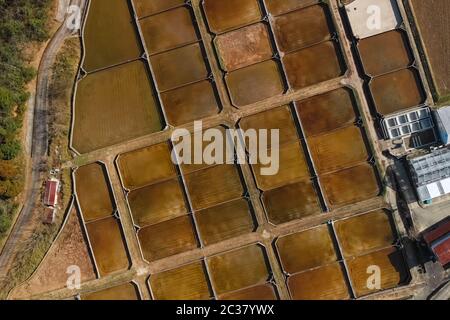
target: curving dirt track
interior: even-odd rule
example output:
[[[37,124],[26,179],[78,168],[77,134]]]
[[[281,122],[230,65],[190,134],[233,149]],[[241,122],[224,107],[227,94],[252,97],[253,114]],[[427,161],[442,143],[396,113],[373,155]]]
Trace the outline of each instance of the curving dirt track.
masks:
[[[19,244],[26,239],[30,232],[29,227],[32,220],[36,200],[40,193],[42,182],[44,177],[42,171],[44,167],[47,155],[48,141],[48,122],[49,88],[52,72],[52,68],[57,54],[64,42],[66,38],[72,35],[73,31],[66,27],[67,17],[46,47],[41,60],[38,71],[34,104],[29,107],[33,109],[33,125],[29,126],[28,130],[32,130],[32,136],[31,157],[29,166],[30,170],[26,175],[25,202],[13,228],[4,246],[0,256],[0,282],[7,275],[12,264],[18,252]],[[82,6],[85,0],[71,0],[71,5]]]

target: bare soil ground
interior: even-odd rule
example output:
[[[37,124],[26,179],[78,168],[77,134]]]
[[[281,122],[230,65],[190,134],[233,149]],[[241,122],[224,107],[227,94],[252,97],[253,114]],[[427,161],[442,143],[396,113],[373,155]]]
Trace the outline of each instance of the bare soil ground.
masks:
[[[264,24],[260,23],[234,31],[219,36],[214,40],[219,53],[224,70],[231,71],[270,59],[273,54],[272,46],[271,45],[267,28]]]
[[[69,266],[75,265],[80,267],[82,281],[91,280],[95,278],[94,266],[89,254],[89,250],[81,229],[80,219],[75,209],[72,209],[67,219],[67,222],[59,236],[35,273],[27,282],[17,288],[11,295],[12,298],[18,299],[61,288],[65,286],[68,276],[66,272]]]

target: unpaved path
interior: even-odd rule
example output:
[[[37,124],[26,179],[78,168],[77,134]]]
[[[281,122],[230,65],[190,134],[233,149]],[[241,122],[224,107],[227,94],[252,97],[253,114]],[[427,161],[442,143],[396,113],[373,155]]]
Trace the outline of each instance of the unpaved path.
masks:
[[[36,200],[39,196],[44,176],[42,170],[46,168],[45,163],[47,155],[48,141],[48,123],[49,89],[54,61],[59,50],[68,36],[72,35],[72,30],[66,28],[66,24],[64,21],[46,47],[39,66],[36,85],[36,93],[34,99],[34,105],[28,106],[32,108],[33,120],[33,125],[28,126],[28,130],[32,132],[31,157],[29,171],[26,175],[26,188],[24,191],[24,196],[25,202],[12,230],[4,246],[0,256],[0,281],[7,275],[14,260],[17,255],[20,243],[30,234],[33,216]],[[72,0],[70,4],[79,6],[84,3],[84,0]]]

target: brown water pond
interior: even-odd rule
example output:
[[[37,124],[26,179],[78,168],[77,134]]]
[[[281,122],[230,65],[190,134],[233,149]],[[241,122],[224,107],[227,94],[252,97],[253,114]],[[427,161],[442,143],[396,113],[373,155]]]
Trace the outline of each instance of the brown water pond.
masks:
[[[298,140],[299,139],[293,115],[290,110],[289,106],[282,106],[249,116],[246,117],[240,120],[239,127],[246,131],[252,129],[258,131],[263,129],[270,130],[279,130],[279,141],[280,145]],[[271,148],[271,142],[269,138],[268,144],[268,148]]]
[[[286,55],[283,59],[289,83],[293,89],[300,89],[342,76],[344,72],[343,61],[341,57],[340,49],[338,45],[331,41],[328,41],[323,43],[294,52]]]
[[[244,189],[237,168],[233,165],[224,164],[222,165],[218,165],[189,174],[185,178],[187,188],[191,201],[193,209],[198,210],[204,209],[222,203],[240,198],[244,194]]]
[[[94,221],[86,224],[86,228],[100,275],[105,276],[120,271],[128,269],[130,265],[125,240],[122,233],[120,221],[113,217],[103,219]]]
[[[75,172],[75,184],[78,201],[85,221],[88,222],[96,219],[108,217],[112,215],[115,207],[114,199],[110,188],[106,168],[101,163],[95,163],[78,168]]]
[[[329,230],[327,225],[322,225],[315,228],[281,237],[276,242],[277,249],[282,265],[284,271],[289,274],[293,274],[313,268],[325,265],[337,261],[337,257]]]
[[[136,28],[127,1],[119,0],[90,0],[89,9],[83,33],[84,54],[83,69],[89,72],[139,58],[142,52]]]
[[[352,124],[356,118],[355,112],[356,108],[354,104],[354,97],[352,91],[348,89],[341,88],[333,91],[304,100],[296,102],[296,108],[301,121],[306,137],[318,135]]]
[[[226,81],[233,104],[239,107],[254,103],[284,93],[284,86],[279,67],[275,61],[269,60],[229,73],[225,77]]]
[[[339,263],[335,263],[330,265],[325,266],[297,274],[288,278],[288,285],[292,299],[297,300],[345,300],[350,299],[348,288],[344,277],[344,273],[343,269]]]
[[[172,8],[180,6],[185,4],[185,0],[150,0],[152,1],[144,0],[132,0],[134,4],[138,17],[143,17],[155,14]]]
[[[411,52],[407,36],[402,30],[394,30],[364,39],[359,42],[358,47],[365,70],[368,75],[376,76],[407,67],[414,61],[413,56]]]
[[[308,141],[312,157],[319,175],[328,172],[350,167],[358,164],[367,161],[368,157],[368,152],[363,138],[361,129],[355,126],[351,125],[320,136],[311,137]]]
[[[221,0],[204,0],[203,6],[208,24],[211,31],[215,33],[221,33],[247,25],[259,21],[262,17],[262,12],[258,0],[229,0],[225,1]]]
[[[359,297],[382,290],[390,289],[406,283],[409,277],[409,273],[406,268],[402,252],[397,250],[395,247],[390,247],[376,252],[347,260],[347,264],[350,276],[356,296]],[[368,289],[367,284],[368,275],[367,271],[370,266],[377,266],[380,268],[381,282],[381,286],[379,290],[375,289]]]
[[[188,7],[181,7],[145,18],[139,21],[147,48],[147,50],[150,55],[175,48],[192,43],[197,41],[198,39],[190,11]]]
[[[320,0],[281,0],[283,1],[277,0],[265,0],[266,5],[269,12],[274,15],[279,15],[293,10],[311,5],[316,4],[320,2]]]
[[[262,198],[269,221],[274,224],[280,224],[316,214],[320,214],[321,209],[316,191],[311,181],[307,180],[285,186],[265,192],[264,193]]]
[[[159,273],[150,276],[149,282],[154,300],[209,300],[212,296],[209,289],[208,280],[203,263],[204,262],[199,261],[194,263]]]
[[[144,258],[150,262],[197,248],[198,244],[196,239],[194,227],[190,216],[186,215],[180,217],[154,225],[148,226],[139,230],[138,235]]]
[[[120,171],[123,182],[125,188],[132,190],[153,183],[158,182],[175,177],[177,173],[174,165],[171,159],[171,152],[169,143],[166,142],[120,155],[118,159],[118,167]]]
[[[88,75],[78,83],[75,99],[72,145],[78,152],[83,153],[106,147],[162,130],[163,126],[159,108],[155,98],[152,94],[152,86],[144,62],[136,61]]]
[[[233,292],[222,295],[218,298],[221,300],[261,300],[278,300],[277,293],[276,295],[276,290],[273,285],[267,284],[252,287],[238,291]]]
[[[162,93],[161,96],[167,118],[169,123],[174,126],[178,126],[200,119],[218,114],[220,110],[218,101],[214,91],[213,85],[209,81],[205,80],[200,82]]]
[[[172,219],[186,214],[189,210],[186,205],[183,193],[182,186],[177,178],[169,180],[131,191],[128,195],[128,199],[135,224],[141,227],[158,223]]]
[[[327,6],[315,5],[277,17],[274,21],[274,31],[276,36],[280,51],[285,52],[289,52],[313,45],[331,38],[331,27],[329,24],[329,11]]]
[[[338,237],[342,252],[345,257],[355,256],[363,254],[376,249],[380,249],[392,245],[395,241],[394,231],[391,224],[391,216],[386,210],[378,210],[373,212],[342,220],[336,221],[334,225],[337,237]]]
[[[213,207],[196,212],[195,215],[197,226],[204,245],[209,245],[245,234],[250,233],[254,230],[255,226],[252,213],[247,200],[242,199],[232,201]]]
[[[265,250],[262,246],[256,245],[246,247],[207,258],[208,269],[210,273],[211,280],[216,293],[219,295],[256,285],[263,284],[269,280],[270,272],[270,267],[267,260]]]
[[[362,164],[357,166],[321,176],[320,179],[323,189],[325,197],[332,208],[355,203],[373,198],[379,195],[380,191],[380,187],[376,175],[375,169],[368,164]]]
[[[208,73],[200,43],[195,43],[190,45],[175,49],[170,51],[155,55],[150,58],[157,84],[160,91],[165,91],[179,87],[202,80],[207,79]]]
[[[415,69],[404,69],[375,78],[371,81],[370,86],[377,110],[380,114],[385,115],[391,114],[399,111],[420,105],[425,99],[419,76]]]
[[[279,157],[279,169],[277,173],[273,175],[262,175],[261,172],[262,168],[269,167],[260,163],[254,164],[252,166],[258,187],[263,191],[268,190],[298,181],[310,177],[308,166],[306,160],[300,141],[285,144],[276,149],[271,149],[269,153],[278,153]]]
[[[91,293],[81,295],[81,300],[105,300],[109,301],[114,300],[140,300],[140,296],[139,291],[135,284],[131,283],[127,283],[125,284],[109,288],[99,291]]]

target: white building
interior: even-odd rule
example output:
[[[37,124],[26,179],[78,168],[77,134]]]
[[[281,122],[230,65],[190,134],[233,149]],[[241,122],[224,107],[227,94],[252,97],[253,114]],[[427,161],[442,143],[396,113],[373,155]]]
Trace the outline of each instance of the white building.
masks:
[[[434,113],[436,125],[441,142],[446,145],[450,144],[450,106],[447,106],[434,111]]]
[[[428,154],[410,159],[408,160],[412,178],[420,202],[429,203],[434,199],[450,193],[450,149],[446,148],[435,150]]]

